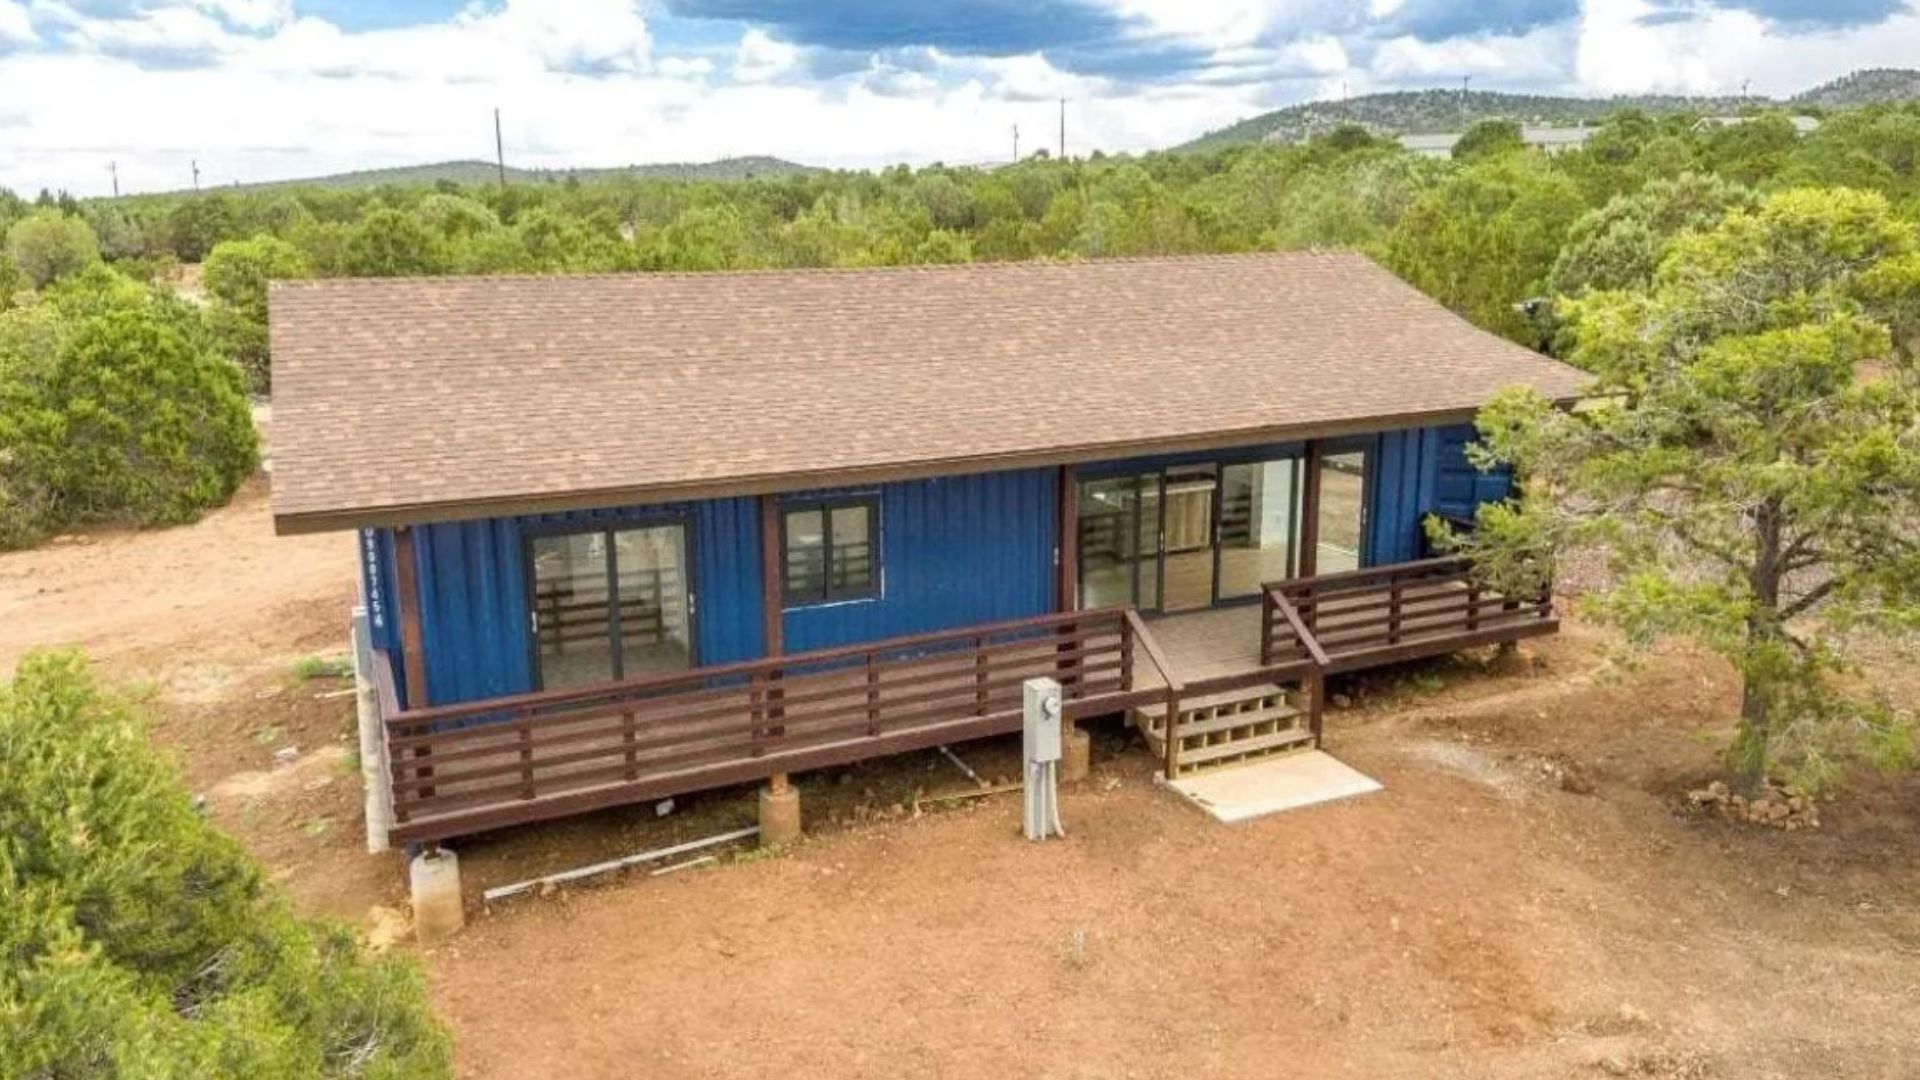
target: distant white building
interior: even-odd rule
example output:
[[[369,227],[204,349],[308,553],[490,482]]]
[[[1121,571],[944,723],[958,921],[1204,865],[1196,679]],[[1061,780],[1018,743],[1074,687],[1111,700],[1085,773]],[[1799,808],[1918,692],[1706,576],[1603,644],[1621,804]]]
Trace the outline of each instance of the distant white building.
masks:
[[[1596,129],[1589,127],[1522,127],[1522,139],[1525,144],[1549,154],[1556,154],[1581,145],[1591,138]],[[1403,135],[1398,141],[1403,148],[1422,156],[1437,158],[1450,157],[1454,146],[1462,137],[1461,133]]]

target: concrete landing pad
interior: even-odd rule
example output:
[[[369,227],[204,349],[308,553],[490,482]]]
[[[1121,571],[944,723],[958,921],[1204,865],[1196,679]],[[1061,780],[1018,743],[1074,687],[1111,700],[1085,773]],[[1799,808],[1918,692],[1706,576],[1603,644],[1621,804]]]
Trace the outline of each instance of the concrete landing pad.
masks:
[[[1169,786],[1221,822],[1232,823],[1283,811],[1382,790],[1382,785],[1322,751],[1315,750],[1279,756],[1180,779]]]

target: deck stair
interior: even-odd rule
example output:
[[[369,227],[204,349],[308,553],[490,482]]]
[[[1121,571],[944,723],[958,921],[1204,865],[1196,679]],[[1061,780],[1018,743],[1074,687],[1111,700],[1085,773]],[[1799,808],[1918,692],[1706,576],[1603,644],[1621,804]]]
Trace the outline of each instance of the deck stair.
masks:
[[[1262,684],[1181,700],[1173,734],[1178,741],[1176,776],[1183,776],[1314,747],[1315,740],[1305,714],[1295,707],[1288,691],[1275,684]],[[1165,760],[1166,704],[1154,703],[1134,708],[1131,719],[1158,758]]]

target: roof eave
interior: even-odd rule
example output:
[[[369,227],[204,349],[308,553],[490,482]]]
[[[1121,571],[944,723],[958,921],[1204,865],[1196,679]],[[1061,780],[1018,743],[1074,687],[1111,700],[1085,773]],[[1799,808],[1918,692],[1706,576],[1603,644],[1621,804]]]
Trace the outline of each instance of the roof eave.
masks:
[[[510,495],[365,508],[274,513],[274,527],[278,535],[294,535],[370,527],[393,527],[834,488],[1114,460],[1146,455],[1182,453],[1319,438],[1334,438],[1471,420],[1478,407],[1459,407],[1337,421],[1221,431],[1167,438],[1111,441],[1017,453],[941,458],[856,468],[805,471],[648,485],[591,489],[548,494]]]

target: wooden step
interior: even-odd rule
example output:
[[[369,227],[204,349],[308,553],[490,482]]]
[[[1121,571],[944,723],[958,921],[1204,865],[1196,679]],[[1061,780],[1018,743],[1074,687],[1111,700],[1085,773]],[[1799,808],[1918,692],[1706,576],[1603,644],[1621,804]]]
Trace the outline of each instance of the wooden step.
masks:
[[[1291,704],[1289,693],[1277,685],[1265,684],[1182,700],[1173,730],[1179,746],[1177,776],[1201,771],[1312,747],[1315,740],[1303,714]],[[1159,703],[1134,709],[1133,720],[1156,757],[1165,758],[1166,705]]]

